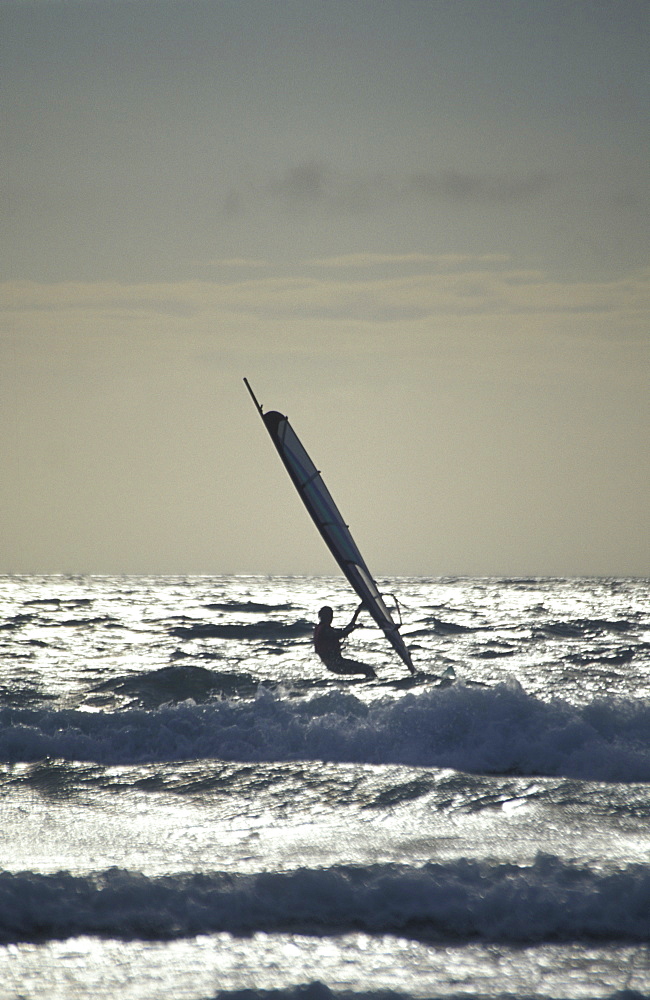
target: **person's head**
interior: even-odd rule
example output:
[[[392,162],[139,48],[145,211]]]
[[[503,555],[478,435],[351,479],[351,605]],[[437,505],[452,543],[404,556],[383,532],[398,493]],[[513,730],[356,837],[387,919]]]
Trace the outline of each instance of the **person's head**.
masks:
[[[326,624],[331,624],[333,617],[333,612],[332,608],[328,606],[323,606],[319,611],[319,617],[320,621]]]

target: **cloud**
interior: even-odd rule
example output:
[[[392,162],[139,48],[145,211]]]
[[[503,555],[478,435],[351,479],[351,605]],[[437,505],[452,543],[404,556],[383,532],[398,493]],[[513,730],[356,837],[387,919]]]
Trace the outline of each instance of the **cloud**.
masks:
[[[344,179],[325,164],[313,160],[309,160],[290,168],[269,183],[268,190],[271,196],[285,199],[294,203],[318,203],[332,199],[337,189],[341,191],[345,184]]]
[[[353,268],[367,269],[392,266],[402,269],[429,267],[436,270],[455,270],[462,266],[488,266],[501,267],[509,262],[511,256],[504,254],[429,254],[419,253],[397,254],[365,253],[355,253],[315,259],[306,262],[308,266],[314,267],[338,269]]]
[[[256,258],[234,257],[232,258],[218,258],[202,260],[196,260],[191,262],[194,266],[209,268],[221,268],[240,271],[250,269],[257,270],[271,267],[270,261],[263,258]]]
[[[423,172],[410,175],[405,181],[405,193],[426,200],[442,199],[453,202],[504,205],[530,201],[557,185],[558,179],[548,172],[534,172],[518,176],[465,173],[455,170],[437,173]]]
[[[403,256],[353,255],[308,262],[281,273],[265,270],[240,273],[235,260],[233,273],[220,273],[212,279],[165,283],[67,282],[54,284],[16,282],[0,285],[0,302],[13,317],[43,314],[58,315],[57,324],[81,321],[82,314],[91,328],[94,316],[102,316],[105,322],[155,328],[156,319],[165,316],[192,324],[199,320],[211,329],[227,318],[266,323],[313,319],[326,324],[425,321],[431,324],[469,319],[498,325],[508,317],[511,324],[560,322],[568,330],[593,325],[594,330],[611,330],[612,337],[623,332],[643,337],[650,312],[650,272],[637,272],[613,281],[559,281],[544,272],[517,268],[498,255],[454,258],[407,254]]]
[[[224,212],[228,215],[240,214],[257,202],[276,204],[294,211],[318,208],[339,212],[369,212],[387,204],[428,203],[468,204],[502,206],[528,203],[561,184],[561,176],[543,171],[514,174],[474,173],[457,170],[432,171],[422,170],[400,174],[376,173],[349,173],[337,169],[322,160],[308,159],[291,166],[268,180],[231,188],[224,201]]]

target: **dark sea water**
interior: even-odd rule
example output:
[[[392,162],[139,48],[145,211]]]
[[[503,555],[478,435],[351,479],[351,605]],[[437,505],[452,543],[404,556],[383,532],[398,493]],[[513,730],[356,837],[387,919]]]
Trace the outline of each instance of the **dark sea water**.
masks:
[[[320,605],[331,603],[343,625],[357,603],[340,578],[0,576],[0,998],[137,998],[290,997],[318,1000],[381,997],[633,998],[650,993],[650,581],[625,579],[394,579],[379,581],[382,590],[400,595],[406,640],[420,674],[412,679],[374,627],[354,632],[347,650],[378,670],[374,683],[330,676],[311,652],[310,635]]]

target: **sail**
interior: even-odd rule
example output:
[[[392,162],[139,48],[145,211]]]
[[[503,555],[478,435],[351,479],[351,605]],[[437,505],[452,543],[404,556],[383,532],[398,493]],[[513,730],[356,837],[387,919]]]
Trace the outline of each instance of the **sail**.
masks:
[[[276,411],[263,412],[248,382],[244,379],[246,385],[286,468],[308,511],[341,570],[378,626],[384,631],[385,636],[412,673],[414,669],[410,654],[366,564],[353,538],[321,476],[290,424],[287,417]]]

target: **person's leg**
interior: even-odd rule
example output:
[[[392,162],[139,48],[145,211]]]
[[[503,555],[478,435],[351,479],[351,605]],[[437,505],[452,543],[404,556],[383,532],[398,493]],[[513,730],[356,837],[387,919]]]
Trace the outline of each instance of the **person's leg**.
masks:
[[[376,674],[373,668],[366,664],[346,658],[342,658],[337,664],[336,671],[338,673],[349,675],[363,674],[368,679],[376,678]]]

